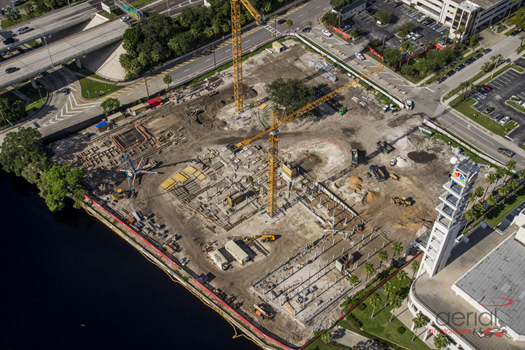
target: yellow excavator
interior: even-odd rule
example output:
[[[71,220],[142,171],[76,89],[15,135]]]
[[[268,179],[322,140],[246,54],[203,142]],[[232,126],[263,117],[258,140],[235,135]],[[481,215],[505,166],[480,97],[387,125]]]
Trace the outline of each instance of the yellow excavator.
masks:
[[[268,242],[275,241],[275,239],[276,239],[274,235],[254,235],[254,239],[261,238],[261,242]]]
[[[405,206],[403,207],[411,206],[415,203],[414,202],[411,197],[391,197],[391,200],[393,204],[400,206]]]
[[[114,194],[113,192],[112,198],[115,200],[125,198],[127,198],[127,192],[121,189],[118,189]]]

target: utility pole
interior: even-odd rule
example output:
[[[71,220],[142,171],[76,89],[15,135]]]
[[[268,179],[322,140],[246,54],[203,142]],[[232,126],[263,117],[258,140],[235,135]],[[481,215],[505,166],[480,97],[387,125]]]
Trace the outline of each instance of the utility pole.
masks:
[[[150,98],[147,82],[147,77],[148,76],[144,75],[144,84],[146,89],[148,101]]]
[[[42,35],[42,37],[47,48],[50,59],[52,66],[53,67],[54,67],[54,63],[52,59],[52,56],[51,56],[49,48],[47,42],[45,38],[46,37]]]
[[[170,14],[169,0],[167,0],[166,3],[167,4],[168,16],[171,17]]]

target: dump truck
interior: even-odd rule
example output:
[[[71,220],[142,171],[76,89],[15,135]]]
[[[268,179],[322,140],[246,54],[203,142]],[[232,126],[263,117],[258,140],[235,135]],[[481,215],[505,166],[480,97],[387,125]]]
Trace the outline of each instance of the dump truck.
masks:
[[[411,197],[391,197],[391,202],[396,205],[401,206],[407,207],[408,206],[412,206],[414,203]]]
[[[380,182],[386,180],[386,177],[383,171],[376,165],[371,165],[370,168],[370,172],[372,172],[376,178],[377,181]]]
[[[359,164],[359,150],[354,148],[352,148],[351,151],[351,160],[353,164]]]
[[[424,126],[418,126],[417,130],[426,136],[427,136],[431,137],[434,133],[431,129]]]
[[[378,141],[377,144],[376,143],[378,149],[379,149],[386,154],[387,154],[394,150],[394,148],[386,142],[382,141]]]
[[[273,235],[254,235],[254,239],[261,238],[261,241],[264,242],[271,241],[275,241],[275,236]]]

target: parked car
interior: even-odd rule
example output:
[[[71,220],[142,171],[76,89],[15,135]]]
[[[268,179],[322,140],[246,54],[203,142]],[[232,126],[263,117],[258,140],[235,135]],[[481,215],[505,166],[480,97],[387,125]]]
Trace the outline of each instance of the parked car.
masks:
[[[445,76],[443,76],[437,79],[438,84],[439,84],[446,80],[448,78],[445,74]]]
[[[384,106],[382,111],[386,113],[389,109],[389,105],[386,105]]]
[[[484,54],[486,54],[492,52],[492,49],[488,48],[484,50],[483,53]]]
[[[452,70],[448,72],[447,75],[449,77],[450,77],[456,73],[456,71],[454,70]]]
[[[498,148],[498,152],[510,158],[511,156],[512,158],[515,154],[516,153],[508,149],[504,148]]]
[[[15,38],[8,38],[3,41],[4,45],[9,45],[15,42]]]
[[[476,59],[481,59],[479,58],[483,57],[483,54],[481,53],[475,56]]]
[[[345,30],[353,28],[352,27],[352,26],[347,24],[345,24],[344,27]]]
[[[353,77],[355,76],[351,73],[347,73],[346,75],[351,79],[355,78]]]
[[[32,28],[30,28],[26,26],[26,27],[19,28],[16,32],[18,35],[28,32],[32,30]]]
[[[502,125],[504,125],[508,123],[511,119],[509,116],[506,116],[500,120],[499,123]]]
[[[457,66],[455,70],[458,72],[465,68],[466,66],[463,64],[459,65],[458,68]]]
[[[309,27],[305,28],[301,31],[304,33],[309,33],[311,30],[311,28]]]
[[[492,119],[497,122],[498,122],[504,118],[504,115],[503,114],[499,114]]]
[[[416,33],[413,37],[415,37],[415,39],[418,39],[422,37],[424,35]]]
[[[364,54],[363,56],[362,54],[358,52],[358,53],[355,54],[357,58],[361,60],[365,60]]]
[[[326,30],[322,30],[322,32],[325,36],[330,37],[333,35],[330,31]]]
[[[494,111],[495,108],[491,106],[490,106],[486,108],[484,112],[485,114],[489,114],[493,111]]]
[[[522,31],[522,29],[518,29],[514,31],[509,35],[514,36],[518,34]]]
[[[489,92],[493,90],[490,86],[486,85],[481,85],[481,88],[486,91],[490,91]]]
[[[6,69],[5,68],[5,73],[9,74],[15,72],[19,70],[19,68],[15,67],[10,67]]]

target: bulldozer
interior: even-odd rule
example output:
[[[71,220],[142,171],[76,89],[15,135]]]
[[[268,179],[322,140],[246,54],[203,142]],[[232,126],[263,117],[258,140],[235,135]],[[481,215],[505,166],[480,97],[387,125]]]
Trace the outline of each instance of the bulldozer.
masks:
[[[268,242],[275,241],[275,236],[273,235],[254,235],[254,239],[261,238],[261,242]]]
[[[403,207],[412,206],[414,203],[411,197],[391,197],[391,202],[396,205],[399,206],[405,206]]]

